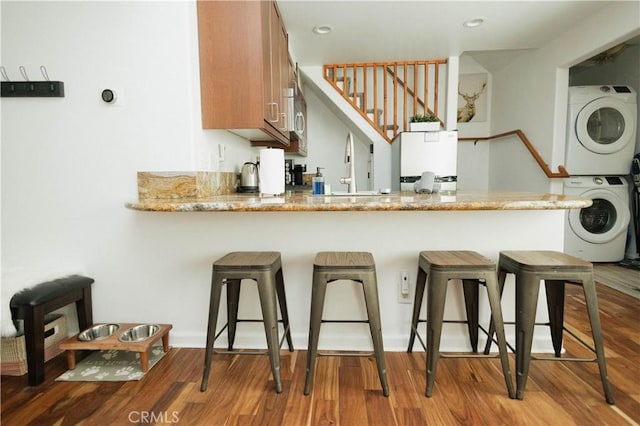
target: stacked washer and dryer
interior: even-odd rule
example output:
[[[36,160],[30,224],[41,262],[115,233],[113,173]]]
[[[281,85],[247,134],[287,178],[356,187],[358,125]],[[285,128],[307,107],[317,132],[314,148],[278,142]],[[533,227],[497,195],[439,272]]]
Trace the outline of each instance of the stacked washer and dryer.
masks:
[[[588,208],[568,211],[565,229],[565,252],[592,262],[616,262],[624,260],[628,226],[630,222],[630,192],[628,179],[635,150],[637,123],[637,104],[636,93],[630,86],[569,86],[568,118],[565,166],[571,177],[564,181],[564,194],[591,198],[594,204]]]

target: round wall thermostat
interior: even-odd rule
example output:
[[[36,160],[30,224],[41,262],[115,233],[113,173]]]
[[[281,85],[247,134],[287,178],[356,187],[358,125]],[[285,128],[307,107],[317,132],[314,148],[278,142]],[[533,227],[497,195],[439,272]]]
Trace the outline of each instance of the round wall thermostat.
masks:
[[[109,89],[104,89],[101,94],[101,97],[104,102],[109,103],[115,103],[116,99],[116,94],[113,90]]]

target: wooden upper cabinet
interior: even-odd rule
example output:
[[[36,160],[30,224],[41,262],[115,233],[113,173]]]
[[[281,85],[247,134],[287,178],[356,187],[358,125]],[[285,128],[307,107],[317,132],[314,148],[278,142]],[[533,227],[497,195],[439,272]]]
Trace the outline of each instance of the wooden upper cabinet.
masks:
[[[286,117],[286,104],[284,95],[287,83],[282,79],[282,49],[288,49],[286,32],[275,1],[198,1],[198,22],[200,65],[202,122],[204,129],[227,129],[252,141],[273,141],[275,146],[289,146],[289,136],[285,129]]]

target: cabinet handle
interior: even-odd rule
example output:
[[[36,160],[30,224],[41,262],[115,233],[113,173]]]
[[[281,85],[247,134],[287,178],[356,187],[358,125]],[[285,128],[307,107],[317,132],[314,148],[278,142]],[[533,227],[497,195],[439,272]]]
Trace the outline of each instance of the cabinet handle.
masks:
[[[275,119],[269,118],[268,120],[273,123],[278,123],[280,114],[279,113],[279,106],[277,102],[269,102],[271,103],[266,104],[270,106],[271,116],[274,117],[275,117]],[[275,114],[272,112],[274,111],[273,107],[275,104]]]
[[[300,112],[299,111],[296,115],[295,125],[297,134],[298,133],[304,133],[306,125],[305,119],[304,115]],[[299,127],[298,123],[299,124],[301,125]]]
[[[287,129],[286,113],[284,111],[282,114],[281,112],[282,125],[280,129],[284,132],[285,132],[289,129]]]

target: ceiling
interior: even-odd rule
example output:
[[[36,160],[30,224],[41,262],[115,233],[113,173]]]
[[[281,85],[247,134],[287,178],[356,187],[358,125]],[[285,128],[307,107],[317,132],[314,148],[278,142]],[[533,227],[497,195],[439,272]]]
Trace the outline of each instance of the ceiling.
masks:
[[[603,1],[426,1],[378,1],[278,0],[278,4],[288,32],[290,48],[297,62],[302,66],[341,63],[354,63],[378,61],[439,59],[469,53],[481,63],[495,69],[526,50],[542,47],[574,25],[613,2]],[[463,21],[479,17],[485,21],[482,26],[474,28],[464,28]],[[330,25],[333,29],[328,35],[317,35],[311,30],[317,25]]]

